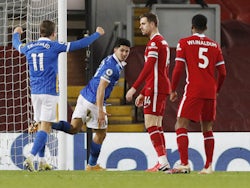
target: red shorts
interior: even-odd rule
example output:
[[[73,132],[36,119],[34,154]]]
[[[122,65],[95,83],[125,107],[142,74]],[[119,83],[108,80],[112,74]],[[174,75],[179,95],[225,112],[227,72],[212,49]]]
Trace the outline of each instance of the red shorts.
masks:
[[[177,117],[181,117],[189,119],[196,122],[203,121],[214,121],[216,117],[216,100],[214,99],[207,99],[188,97],[184,96],[181,101],[179,105],[179,108],[177,113]]]
[[[159,116],[163,116],[165,112],[167,97],[169,95],[164,94],[160,94],[150,95],[145,94],[144,101],[144,114],[149,114]]]

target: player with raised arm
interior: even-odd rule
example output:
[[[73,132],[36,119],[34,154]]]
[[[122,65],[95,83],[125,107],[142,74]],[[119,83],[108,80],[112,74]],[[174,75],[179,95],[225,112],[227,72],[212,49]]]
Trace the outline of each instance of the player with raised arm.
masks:
[[[144,55],[145,59],[145,63],[143,68],[139,76],[127,93],[126,96],[127,101],[131,101],[133,96],[136,92],[137,88],[145,82],[145,85],[140,94],[135,101],[135,105],[139,107],[142,106],[144,107],[145,126],[149,134],[154,148],[158,156],[158,163],[154,167],[147,170],[148,171],[167,171],[170,167],[169,163],[167,159],[164,134],[162,127],[162,122],[165,111],[167,99],[171,91],[171,87],[168,75],[170,52],[168,44],[162,35],[161,36],[158,30],[158,19],[156,15],[152,13],[146,13],[140,16],[140,27],[142,34],[148,36],[150,40],[147,45]]]
[[[104,138],[105,140],[108,124],[108,115],[109,115],[106,111],[106,101],[109,97],[115,85],[118,81],[120,77],[121,72],[126,64],[125,60],[126,60],[129,54],[130,50],[130,42],[126,39],[122,38],[118,38],[114,46],[114,53],[110,55],[103,59],[100,65],[95,74],[89,82],[81,91],[78,97],[76,106],[72,116],[71,124],[65,121],[61,121],[57,123],[53,123],[52,128],[54,129],[63,131],[70,134],[74,134],[78,133],[81,129],[85,122],[87,127],[93,129],[95,133],[95,135],[91,143],[89,160],[86,169],[88,171],[102,171],[106,168],[101,167],[97,162],[101,149]]]
[[[40,25],[40,38],[36,41],[25,44],[20,41],[20,36],[23,32],[22,28],[18,27],[14,29],[12,41],[14,48],[26,56],[27,61],[29,68],[30,83],[31,91],[31,100],[34,112],[34,120],[40,123],[40,128],[36,135],[33,146],[29,154],[23,164],[25,169],[32,172],[35,171],[33,161],[35,156],[39,153],[39,156],[44,156],[44,151],[47,140],[47,135],[50,133],[52,124],[56,119],[56,107],[58,100],[58,90],[57,86],[58,80],[58,55],[62,52],[68,52],[80,49],[86,47],[92,43],[102,35],[104,34],[103,28],[99,27],[96,28],[96,32],[89,36],[73,42],[61,43],[54,41],[56,37],[55,32],[55,23],[49,20],[44,20]],[[43,157],[39,164],[39,170],[51,170]]]
[[[190,121],[200,122],[204,138],[204,145],[206,157],[206,161],[204,167],[200,172],[202,174],[208,174],[212,173],[212,161],[214,148],[213,125],[216,115],[216,99],[226,75],[226,70],[222,52],[219,46],[216,42],[205,36],[204,32],[207,28],[207,18],[203,15],[199,14],[192,17],[192,33],[193,35],[186,38],[180,39],[176,49],[176,56],[175,60],[176,62],[172,76],[172,91],[170,95],[170,100],[174,102],[177,98],[177,94],[176,89],[182,72],[185,67],[186,71],[186,84],[183,96],[180,102],[177,114],[177,120],[175,127],[177,138],[178,152],[179,150],[181,164],[175,165],[177,166],[172,169],[166,172],[168,173],[190,173],[190,168],[188,160],[188,131],[187,129]],[[218,73],[217,79],[215,75],[215,69]]]

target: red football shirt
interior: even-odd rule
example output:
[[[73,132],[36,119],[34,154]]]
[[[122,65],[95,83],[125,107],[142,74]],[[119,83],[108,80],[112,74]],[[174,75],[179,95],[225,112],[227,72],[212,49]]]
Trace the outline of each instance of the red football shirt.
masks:
[[[186,73],[186,84],[184,94],[184,96],[203,98],[214,99],[216,98],[217,85],[217,81],[215,75],[215,66],[225,66],[224,60],[222,54],[222,52],[218,44],[214,41],[210,39],[203,34],[195,34],[191,36],[180,40],[177,46],[176,53],[176,62],[181,62],[185,63]],[[173,91],[176,87],[176,85],[173,85]]]
[[[145,61],[144,67],[143,68],[139,76],[133,86],[136,90],[144,81],[145,85],[142,94],[144,94],[144,92],[148,94],[169,94],[171,90],[171,86],[170,81],[168,75],[169,65],[170,51],[168,45],[168,44],[164,38],[158,33],[156,33],[148,43],[146,47],[144,55]]]

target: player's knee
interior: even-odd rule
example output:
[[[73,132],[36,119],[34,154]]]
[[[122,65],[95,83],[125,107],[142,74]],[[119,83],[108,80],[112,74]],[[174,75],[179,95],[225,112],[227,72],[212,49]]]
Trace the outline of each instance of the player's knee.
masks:
[[[96,136],[94,137],[96,137],[96,141],[101,144],[104,140],[106,137],[106,132],[96,132]]]
[[[82,127],[75,127],[71,126],[71,128],[69,132],[69,133],[73,135],[74,134],[76,134],[80,132],[81,128]]]

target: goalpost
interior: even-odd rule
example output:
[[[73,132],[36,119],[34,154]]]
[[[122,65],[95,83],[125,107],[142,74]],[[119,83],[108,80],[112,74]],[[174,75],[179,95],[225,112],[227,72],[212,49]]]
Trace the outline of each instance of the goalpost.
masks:
[[[30,93],[28,71],[28,66],[25,57],[12,48],[12,33],[15,27],[19,26],[23,27],[25,31],[21,38],[24,43],[39,39],[39,26],[42,20],[48,19],[56,23],[58,34],[58,41],[67,42],[67,0],[0,0],[0,170],[8,170],[23,169],[22,164],[25,158],[25,154],[30,151],[34,137],[36,135],[28,134],[28,126],[33,122],[33,112],[30,97]],[[57,169],[65,169],[64,161],[65,151],[64,145],[65,139],[64,133],[58,133],[54,130],[49,136],[46,146],[45,156],[48,162]],[[67,54],[61,54],[59,58],[59,85],[60,89],[59,106],[59,120],[67,120]]]

